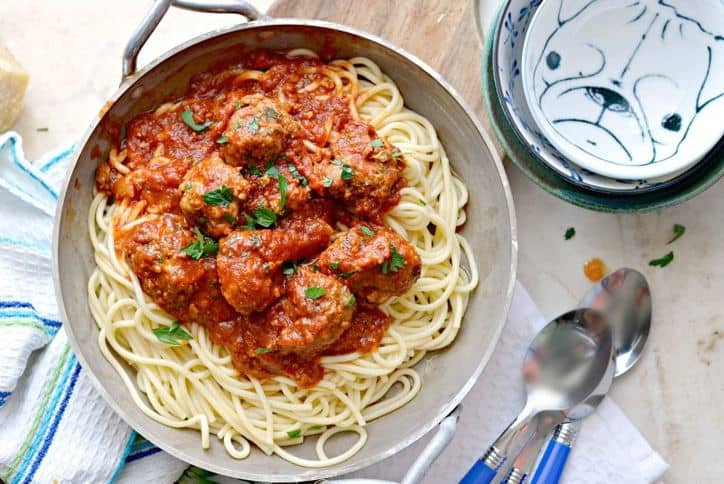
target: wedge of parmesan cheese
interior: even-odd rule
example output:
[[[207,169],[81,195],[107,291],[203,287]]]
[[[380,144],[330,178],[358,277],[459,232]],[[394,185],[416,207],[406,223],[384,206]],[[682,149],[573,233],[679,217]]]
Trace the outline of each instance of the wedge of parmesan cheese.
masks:
[[[23,101],[29,78],[27,73],[6,47],[0,46],[0,133],[8,129],[13,123],[21,112],[23,105]]]

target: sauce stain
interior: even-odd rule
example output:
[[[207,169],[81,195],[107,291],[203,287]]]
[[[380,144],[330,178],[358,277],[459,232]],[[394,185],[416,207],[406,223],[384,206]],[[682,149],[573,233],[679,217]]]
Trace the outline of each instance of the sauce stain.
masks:
[[[590,281],[595,283],[599,281],[603,278],[607,271],[605,263],[599,258],[592,258],[584,264],[583,269],[584,274]]]

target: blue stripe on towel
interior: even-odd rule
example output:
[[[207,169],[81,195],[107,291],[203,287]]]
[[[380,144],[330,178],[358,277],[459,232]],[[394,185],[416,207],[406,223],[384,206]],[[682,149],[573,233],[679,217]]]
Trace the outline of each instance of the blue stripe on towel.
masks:
[[[39,170],[41,173],[45,173],[50,170],[53,166],[60,162],[65,160],[68,157],[73,154],[77,146],[76,142],[67,149],[49,159],[47,162],[40,166]]]
[[[51,251],[51,244],[47,242],[37,241],[33,241],[18,239],[6,236],[0,236],[0,243],[4,243],[10,245],[21,247],[34,250],[50,258],[50,254],[46,254]]]
[[[75,366],[70,382],[46,437],[32,465],[28,474],[22,483],[26,484],[30,484],[36,472],[46,455],[49,448],[52,443],[59,424],[64,414],[77,382],[81,367],[72,357]]]
[[[109,484],[113,484],[117,479],[120,474],[126,463],[127,456],[130,454],[135,442],[137,436],[136,432],[132,430],[130,433],[129,438],[127,442],[123,452],[120,458],[119,463],[114,473],[111,477]]]
[[[1,391],[0,392],[0,407],[4,405],[12,394],[11,392]]]
[[[20,480],[31,462],[43,440],[53,415],[60,411],[59,402],[62,401],[62,397],[68,381],[71,377],[71,373],[76,363],[75,355],[70,352],[70,356],[64,365],[64,369],[63,374],[57,383],[52,397],[46,407],[46,411],[30,446],[26,452],[21,463],[17,468],[14,477],[9,481],[13,484],[17,484]]]
[[[17,156],[16,145],[17,140],[12,136],[9,140],[12,148],[9,152],[11,161],[22,171],[35,181],[41,185],[56,202],[58,199],[58,194],[41,178],[31,171],[19,160]]]
[[[34,319],[42,323],[48,330],[49,334],[54,335],[61,326],[62,322],[57,320],[44,317],[37,312],[32,305],[28,306],[15,306],[9,305],[7,306],[0,304],[0,319],[11,318],[19,318],[17,317]],[[7,304],[9,302],[3,302],[3,304]],[[11,301],[10,304],[15,303]]]
[[[127,464],[134,461],[148,456],[153,455],[161,451],[161,449],[157,447],[153,447],[144,451],[128,456],[125,462]]]

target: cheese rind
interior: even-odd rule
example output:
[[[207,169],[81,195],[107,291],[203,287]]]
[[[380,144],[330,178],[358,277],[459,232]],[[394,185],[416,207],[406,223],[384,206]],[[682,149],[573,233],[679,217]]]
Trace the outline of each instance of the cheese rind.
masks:
[[[27,73],[19,63],[12,55],[8,49],[0,45],[0,132],[7,130],[17,118],[22,110],[24,97],[28,83],[29,77]]]

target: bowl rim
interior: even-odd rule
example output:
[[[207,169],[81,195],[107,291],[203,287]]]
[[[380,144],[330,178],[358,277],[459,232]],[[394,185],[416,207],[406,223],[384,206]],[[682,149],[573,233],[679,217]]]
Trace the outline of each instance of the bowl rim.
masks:
[[[622,193],[595,191],[573,183],[530,153],[523,140],[509,121],[500,100],[499,85],[496,81],[497,61],[494,51],[495,37],[500,29],[504,13],[513,0],[506,0],[500,4],[486,35],[481,56],[481,87],[483,94],[483,106],[492,128],[505,153],[523,174],[536,185],[550,194],[564,201],[580,207],[595,211],[611,213],[642,213],[676,205],[692,198],[713,186],[724,176],[724,139],[706,156],[710,159],[691,175],[684,174],[681,181],[656,189],[624,196]],[[662,193],[666,194],[666,198],[662,197]],[[681,190],[682,186],[688,190]]]
[[[443,88],[461,108],[472,123],[486,147],[493,163],[505,200],[505,215],[508,219],[510,232],[510,264],[505,270],[508,278],[507,285],[502,292],[503,305],[494,323],[495,327],[490,344],[468,379],[441,411],[408,435],[402,437],[385,451],[360,460],[353,464],[348,461],[325,468],[308,468],[300,467],[295,476],[273,476],[277,482],[296,482],[301,479],[306,480],[322,479],[341,475],[365,468],[400,452],[432,430],[459,404],[479,378],[497,346],[508,316],[517,279],[518,249],[517,222],[510,184],[501,159],[495,150],[492,140],[471,108],[453,86],[431,67],[413,54],[376,35],[338,23],[322,20],[279,17],[264,17],[257,20],[212,30],[192,38],[176,46],[154,59],[123,81],[116,91],[109,97],[107,103],[113,104],[95,117],[76,146],[71,163],[61,188],[55,214],[53,232],[53,280],[59,314],[62,320],[72,348],[95,388],[111,408],[130,428],[135,429],[129,422],[138,423],[111,396],[86,359],[66,312],[64,291],[60,281],[59,253],[60,249],[60,228],[64,215],[74,173],[81,155],[98,126],[108,117],[119,98],[134,87],[136,82],[177,54],[213,38],[239,31],[279,27],[319,28],[343,33],[362,38],[403,56]],[[213,463],[201,460],[178,449],[151,432],[144,432],[144,437],[168,453],[190,464],[199,466],[218,474],[242,479],[265,480],[269,475],[226,469]]]
[[[624,165],[589,154],[573,144],[555,130],[547,116],[536,103],[531,103],[532,90],[532,72],[524,67],[529,64],[526,60],[532,53],[531,29],[535,27],[537,21],[549,12],[551,3],[543,1],[535,8],[522,39],[521,61],[520,66],[522,88],[526,103],[533,119],[548,141],[566,158],[580,167],[606,178],[627,180],[652,179],[672,176],[670,182],[682,175],[704,159],[717,145],[722,137],[712,138],[696,150],[692,158],[688,158],[678,155],[668,159],[641,165]],[[690,140],[688,147],[692,144]]]

